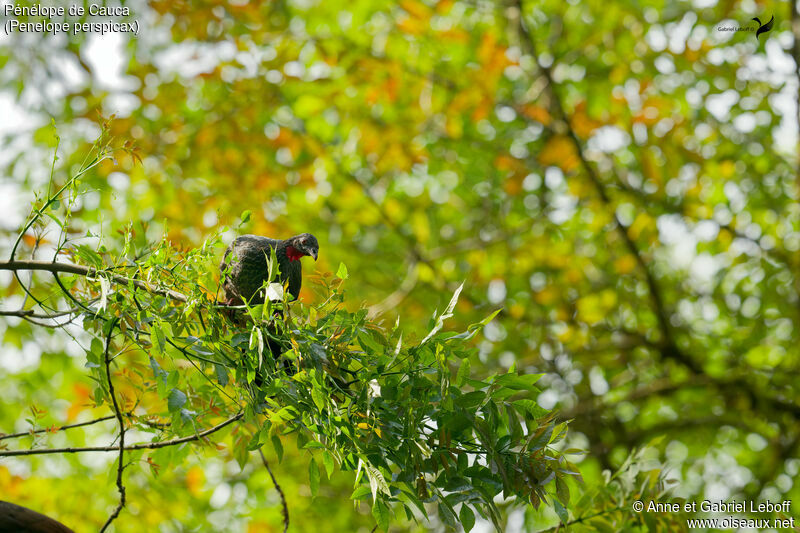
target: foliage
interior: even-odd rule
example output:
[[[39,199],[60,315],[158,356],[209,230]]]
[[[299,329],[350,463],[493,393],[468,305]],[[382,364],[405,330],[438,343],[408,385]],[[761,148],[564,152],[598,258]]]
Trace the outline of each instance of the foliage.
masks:
[[[91,337],[84,364],[96,386],[91,396],[96,407],[106,405],[126,421],[125,426],[152,434],[150,442],[126,447],[120,435],[120,460],[144,462],[153,474],[184,461],[191,447],[171,448],[198,434],[213,440],[212,432],[242,418],[231,452],[242,469],[249,459],[249,452],[270,444],[281,461],[287,437],[293,436],[298,450],[306,453],[311,497],[319,493],[322,467],[330,479],[336,470],[356,471],[352,500],[368,500],[379,528],[388,531],[395,507],[404,508],[407,521],[429,516],[425,504],[435,504],[439,519],[446,525],[475,524],[474,511],[501,528],[495,496],[522,498],[538,508],[541,502],[570,500],[564,477],[581,477],[577,469],[551,448],[565,436],[566,427],[535,403],[537,375],[509,371],[479,380],[471,376],[469,358],[475,350],[468,342],[498,311],[459,334],[442,331],[444,320],[453,316],[461,286],[444,311],[431,317],[430,332],[418,342],[405,341],[398,326],[388,330],[368,319],[366,308],[352,313],[344,308],[347,267],[342,263],[335,278],[330,272],[313,278],[324,300],[318,305],[289,304],[286,300],[234,307],[217,303],[215,286],[220,285],[216,268],[222,246],[218,237],[209,238],[199,249],[177,251],[166,238],[151,244],[130,224],[114,238],[98,238],[94,247],[71,242],[66,221],[81,195],[81,175],[114,152],[104,135],[78,173],[61,184],[52,182],[55,193],[36,202],[17,242],[29,231],[38,234],[53,224],[61,230],[54,256],[71,259],[43,265],[16,261],[0,263],[0,268],[17,271],[41,266],[52,271],[55,283],[23,286],[29,297],[54,318],[76,323]],[[34,448],[28,453],[64,453],[68,450]],[[273,252],[270,281],[279,275]],[[62,279],[61,274],[82,267],[85,271]],[[114,390],[123,390],[118,406]],[[112,382],[111,361],[118,377]]]
[[[655,453],[655,443],[649,443],[648,447],[633,451],[616,472],[604,471],[600,482],[593,484],[590,490],[584,491],[578,499],[571,504],[569,511],[563,509],[559,514],[569,530],[577,533],[585,532],[656,531],[680,531],[686,529],[686,518],[691,515],[684,509],[684,500],[674,496],[673,491],[678,481],[667,472]],[[673,512],[655,512],[646,510],[637,513],[633,508],[635,502],[641,502],[647,506],[652,502],[668,502]],[[541,531],[554,531],[560,528],[560,524]],[[534,517],[534,522],[541,522],[540,517]]]

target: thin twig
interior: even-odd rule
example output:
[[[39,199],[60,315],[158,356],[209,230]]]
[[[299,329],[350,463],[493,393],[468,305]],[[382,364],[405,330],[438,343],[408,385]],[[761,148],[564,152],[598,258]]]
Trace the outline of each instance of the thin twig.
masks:
[[[115,418],[115,415],[110,415],[99,418],[89,421],[66,425],[61,426],[54,428],[47,428],[11,434],[0,434],[0,440],[23,437],[43,433],[50,433],[90,425]]]
[[[271,479],[279,495],[282,506],[283,523],[284,527],[283,533],[287,533],[289,526],[289,513],[285,495],[281,487],[278,483],[262,450],[259,447],[259,453],[263,463],[268,472]]]
[[[125,451],[141,450],[146,449],[156,449],[176,445],[201,439],[220,430],[243,417],[244,413],[240,412],[216,426],[215,426],[197,434],[161,442],[145,443],[124,447]],[[55,448],[24,450],[0,450],[0,457],[11,456],[17,456],[64,453],[103,452],[119,451],[119,446],[98,446],[96,447],[81,447]]]
[[[126,492],[123,480],[125,441],[125,425],[123,415],[119,407],[116,397],[110,370],[111,362],[109,356],[109,352],[113,331],[119,321],[119,318],[114,318],[109,325],[109,331],[107,336],[104,357],[106,371],[106,375],[108,380],[109,394],[111,398],[115,415],[118,421],[120,430],[119,437],[119,453],[116,484],[120,495],[120,499],[118,504],[101,529],[99,533],[104,533],[108,527],[118,516],[125,505],[126,499]]]
[[[567,527],[575,524],[584,522],[596,517],[615,512],[625,510],[625,506],[619,506],[614,508],[604,510],[588,515],[575,519],[566,523],[561,523],[546,530],[543,530],[539,533],[545,533],[558,531],[563,526]]]
[[[73,308],[68,310],[49,314],[36,313],[31,309],[26,310],[22,309],[14,311],[10,310],[0,310],[0,316],[7,316],[23,318],[46,319],[53,319],[81,312],[81,309],[77,308]]]
[[[34,275],[32,271],[30,273],[29,286],[25,293],[21,307],[24,308],[27,302],[29,297],[32,296],[31,290],[32,288],[34,279],[33,278]],[[34,245],[30,256],[30,260],[35,260],[35,255],[39,248],[43,235],[38,235],[35,239]],[[51,175],[51,182],[52,180],[52,173]],[[48,186],[49,189],[49,183]]]

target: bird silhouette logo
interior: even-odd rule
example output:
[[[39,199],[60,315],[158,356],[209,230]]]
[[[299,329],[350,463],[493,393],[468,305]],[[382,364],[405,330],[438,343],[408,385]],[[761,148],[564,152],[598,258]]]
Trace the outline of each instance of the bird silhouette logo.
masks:
[[[774,24],[774,14],[769,21],[763,24],[758,17],[754,17],[752,20],[756,21],[760,25],[756,32],[756,37],[758,41],[760,34],[769,32],[772,28]]]

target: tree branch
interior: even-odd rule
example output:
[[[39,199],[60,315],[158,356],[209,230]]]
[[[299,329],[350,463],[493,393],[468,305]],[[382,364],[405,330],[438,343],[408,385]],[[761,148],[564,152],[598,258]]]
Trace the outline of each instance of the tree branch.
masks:
[[[556,90],[551,68],[537,63],[540,70],[547,81],[548,90],[556,118],[563,123],[568,137],[574,146],[576,154],[584,171],[595,189],[603,205],[609,210],[624,244],[635,260],[645,279],[653,309],[658,322],[663,344],[662,355],[679,361],[697,375],[704,373],[702,366],[675,345],[661,292],[656,280],[645,261],[641,252],[629,233],[628,227],[622,223],[598,173],[587,159],[583,145],[572,127],[559,95]],[[534,58],[538,57],[532,35],[530,34],[524,21],[524,9],[523,0],[516,0],[519,11],[518,26],[522,38],[522,44],[527,46],[529,52]]]
[[[584,171],[603,204],[610,212],[627,249],[634,258],[645,279],[653,310],[658,322],[661,339],[659,343],[648,343],[653,349],[657,350],[662,360],[672,359],[680,363],[695,375],[706,375],[723,394],[732,391],[736,395],[747,394],[753,403],[763,402],[778,411],[790,414],[794,419],[800,419],[800,406],[793,401],[766,394],[745,377],[730,379],[720,379],[708,375],[702,365],[683,349],[679,348],[675,340],[659,285],[628,230],[617,215],[613,204],[598,173],[587,159],[583,145],[574,130],[557,91],[551,68],[537,63],[540,70],[546,80],[555,118],[562,123],[568,137],[574,146],[576,154]],[[535,43],[524,21],[524,0],[516,0],[519,15],[517,23],[521,38],[521,45],[526,46],[532,57],[537,58]],[[795,34],[800,34],[800,15],[795,15],[797,30]],[[800,55],[800,44],[796,50]],[[800,72],[800,62],[798,68]]]
[[[52,428],[48,428],[10,434],[0,434],[0,440],[29,436],[42,433],[52,432],[65,430],[73,428],[86,426],[115,418],[115,415],[109,415],[107,416],[84,422],[61,426],[54,429]]]
[[[145,443],[132,445],[124,448],[125,451],[129,451],[147,449],[156,449],[176,445],[201,439],[220,430],[243,417],[245,412],[240,412],[232,417],[215,426],[197,434],[161,442]],[[119,446],[98,446],[96,447],[80,447],[58,448],[23,450],[0,450],[0,457],[68,453],[97,452],[104,452],[119,451]]]
[[[116,484],[120,495],[120,501],[99,532],[104,533],[108,527],[119,514],[125,505],[126,499],[126,493],[122,478],[124,469],[125,433],[126,430],[123,416],[118,404],[116,397],[110,370],[111,361],[109,357],[109,352],[113,331],[119,321],[117,317],[110,322],[106,343],[104,355],[105,366],[109,389],[115,415],[118,421],[120,430],[119,437],[119,453]]]
[[[49,314],[36,313],[31,309],[23,310],[25,309],[15,310],[0,310],[0,316],[6,316],[17,317],[25,319],[31,318],[36,319],[41,319],[45,320],[49,319],[53,319],[77,313],[82,310],[78,308],[73,308],[68,310]]]
[[[263,463],[268,472],[271,479],[279,495],[282,506],[283,523],[284,527],[283,533],[287,533],[289,526],[289,517],[288,508],[284,493],[281,487],[278,483],[262,450],[259,447],[259,453]]]
[[[165,288],[153,286],[141,280],[129,278],[90,267],[68,263],[41,261],[4,261],[0,263],[0,270],[8,270],[12,271],[27,270],[36,270],[47,271],[54,274],[59,273],[67,273],[80,275],[85,277],[100,276],[104,275],[108,276],[110,280],[119,285],[126,286],[132,284],[137,287],[152,293],[166,296],[174,300],[182,302],[187,302],[187,297],[181,293]]]

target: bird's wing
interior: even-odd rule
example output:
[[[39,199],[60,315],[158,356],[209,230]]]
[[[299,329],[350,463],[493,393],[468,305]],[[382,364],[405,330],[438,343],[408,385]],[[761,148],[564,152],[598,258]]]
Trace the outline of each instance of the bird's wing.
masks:
[[[264,237],[253,235],[242,235],[234,240],[228,248],[225,253],[221,267],[227,267],[230,260],[232,264],[240,261],[249,254],[255,253],[260,256],[264,251],[269,255],[270,248],[276,248],[281,241]]]
[[[273,248],[278,252],[281,241],[255,235],[242,235],[233,241],[226,254],[223,264],[229,268],[229,274],[226,278],[224,285],[226,292],[247,299],[252,299],[267,278],[268,264],[268,259]]]

